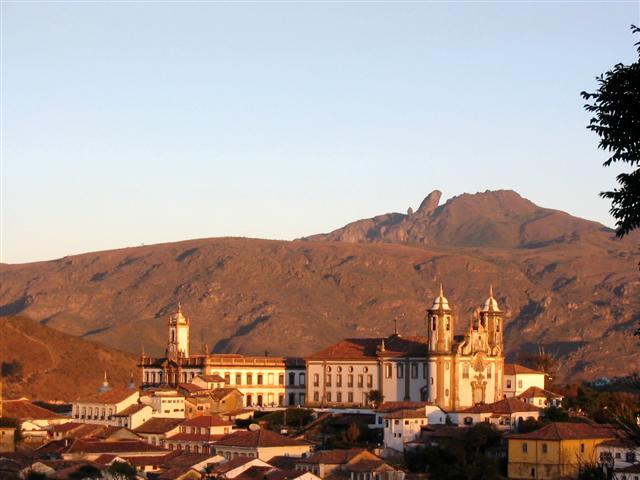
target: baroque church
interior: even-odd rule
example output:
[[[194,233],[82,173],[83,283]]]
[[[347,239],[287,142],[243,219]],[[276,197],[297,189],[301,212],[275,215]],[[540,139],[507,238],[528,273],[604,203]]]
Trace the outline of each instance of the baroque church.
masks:
[[[491,403],[503,399],[504,352],[503,341],[504,318],[491,289],[489,295],[477,316],[472,316],[466,334],[459,336],[454,335],[455,327],[455,314],[441,288],[439,294],[427,312],[428,343],[427,364],[427,400],[436,404],[442,408],[455,410],[481,403]]]

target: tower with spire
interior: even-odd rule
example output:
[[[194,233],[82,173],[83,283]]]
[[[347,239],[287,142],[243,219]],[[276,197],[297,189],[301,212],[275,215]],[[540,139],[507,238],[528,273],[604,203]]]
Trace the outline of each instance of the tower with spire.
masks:
[[[166,353],[167,359],[175,361],[180,357],[189,357],[189,322],[182,312],[181,302],[179,302],[175,313],[169,317],[169,338]]]

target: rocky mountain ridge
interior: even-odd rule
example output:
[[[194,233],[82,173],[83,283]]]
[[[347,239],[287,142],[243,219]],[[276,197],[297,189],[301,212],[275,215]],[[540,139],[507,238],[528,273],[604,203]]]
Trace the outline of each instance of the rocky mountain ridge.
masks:
[[[239,238],[201,239],[76,255],[45,262],[3,266],[0,270],[0,315],[23,315],[52,329],[137,354],[143,346],[147,353],[162,355],[166,344],[167,318],[179,301],[190,320],[192,351],[202,351],[207,344],[216,352],[263,353],[305,356],[343,338],[387,335],[392,332],[395,318],[402,334],[420,334],[424,328],[424,315],[441,282],[456,313],[456,331],[463,332],[476,308],[485,300],[490,283],[506,315],[506,348],[510,361],[543,345],[560,359],[562,380],[628,373],[640,364],[640,349],[632,332],[640,317],[639,236],[618,240],[609,228],[553,210],[543,209],[509,191],[457,196],[440,206],[437,192],[427,197],[416,213],[389,214],[357,222],[329,234],[292,242]]]

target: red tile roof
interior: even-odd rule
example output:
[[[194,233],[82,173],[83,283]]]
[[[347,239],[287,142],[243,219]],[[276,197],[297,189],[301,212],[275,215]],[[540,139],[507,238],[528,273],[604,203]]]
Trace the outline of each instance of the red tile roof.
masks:
[[[558,394],[538,387],[536,386],[532,386],[519,395],[518,394],[518,398],[526,398],[543,397],[547,399],[563,398],[563,395]]]
[[[392,419],[407,419],[426,418],[426,413],[424,409],[415,409],[417,410],[409,409],[405,409],[403,410],[398,410],[391,413],[385,416],[385,418]]]
[[[524,366],[517,364],[504,364],[504,374],[506,375],[527,374],[531,374],[544,375],[544,372],[534,370]]]
[[[205,390],[207,389],[205,389],[196,385],[188,383],[179,383],[178,387],[190,393]]]
[[[458,413],[483,413],[506,414],[511,414],[521,412],[540,412],[540,408],[513,397],[510,397],[491,404],[479,404],[459,411]]]
[[[582,423],[555,422],[547,425],[537,430],[531,432],[520,434],[513,434],[508,436],[509,439],[553,440],[579,439],[610,438],[616,438],[617,434],[615,428],[604,426],[598,426]]]
[[[259,429],[255,431],[238,431],[225,436],[220,440],[216,442],[216,446],[228,446],[252,448],[259,448],[285,446],[301,446],[310,445],[306,442],[293,439],[265,429]]]
[[[198,427],[213,427],[232,426],[233,423],[218,416],[199,416],[187,420],[182,423],[181,426]]]
[[[225,383],[225,379],[222,376],[213,374],[215,375],[198,375],[198,377],[206,382],[211,383]]]
[[[79,400],[79,403],[93,403],[116,404],[125,400],[139,391],[134,388],[127,388],[125,389],[114,389],[104,392],[97,392]]]
[[[398,410],[409,409],[417,409],[425,406],[429,404],[428,402],[420,402],[398,401],[389,401],[381,404],[376,411],[379,413],[387,413]]]
[[[166,450],[160,447],[155,446],[143,441],[133,440],[111,441],[92,441],[80,439],[75,439],[65,453],[112,453],[118,455],[121,453],[144,452],[161,452],[166,455]]]
[[[3,416],[7,418],[11,418],[19,420],[60,420],[68,418],[34,404],[30,400],[24,399],[10,400],[3,400]]]
[[[180,424],[184,421],[183,419],[165,418],[152,418],[146,422],[138,427],[134,429],[134,432],[141,434],[162,434],[172,430],[176,428]]]
[[[323,464],[338,465],[347,463],[359,454],[365,451],[365,449],[357,448],[351,448],[353,449],[343,450],[338,449],[334,450],[326,450],[317,452],[307,458],[299,459],[298,463],[311,464]]]
[[[219,464],[214,467],[214,473],[219,474],[223,474],[228,472],[238,467],[240,467],[249,462],[257,459],[245,456],[241,456],[236,458],[235,458],[223,463]]]
[[[213,442],[219,440],[225,436],[223,435],[219,435],[192,433],[177,433],[166,438],[166,442],[170,443],[173,442]]]
[[[142,404],[133,404],[135,405],[131,405],[120,412],[117,413],[112,416],[116,417],[125,417],[137,413],[147,407],[151,409],[152,408],[148,405]]]
[[[424,336],[419,336],[405,337],[393,335],[386,338],[358,338],[346,339],[328,347],[307,357],[308,360],[364,359],[368,358],[375,359],[380,356],[391,357],[421,357],[427,355],[427,345],[428,339]],[[384,339],[385,350],[381,352],[381,346]]]

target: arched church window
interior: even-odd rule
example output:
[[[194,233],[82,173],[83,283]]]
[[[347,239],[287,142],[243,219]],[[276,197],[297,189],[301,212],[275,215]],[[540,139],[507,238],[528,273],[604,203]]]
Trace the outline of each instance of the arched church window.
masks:
[[[431,327],[434,332],[436,329],[436,317],[434,317],[436,316],[432,317],[432,327]]]
[[[450,331],[450,317],[446,317],[445,328],[446,326],[446,331]]]
[[[171,342],[175,342],[175,330],[172,329],[171,332]]]
[[[496,331],[499,332],[500,332],[500,320],[496,320]]]

